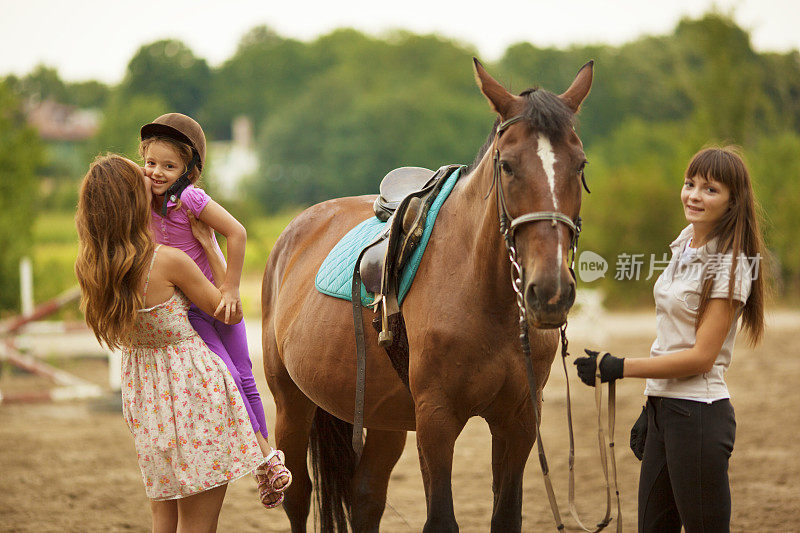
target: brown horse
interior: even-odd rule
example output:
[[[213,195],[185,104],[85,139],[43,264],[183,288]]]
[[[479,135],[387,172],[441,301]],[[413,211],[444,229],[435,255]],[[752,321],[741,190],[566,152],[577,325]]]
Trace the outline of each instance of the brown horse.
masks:
[[[365,410],[366,443],[358,464],[351,445],[356,376],[356,352],[351,303],[321,294],[315,289],[314,278],[326,255],[347,231],[372,215],[373,196],[338,198],[310,207],[293,220],[278,239],[265,269],[262,292],[264,369],[277,409],[275,437],[295,478],[283,504],[293,532],[306,531],[312,488],[307,466],[309,441],[322,531],[346,531],[348,519],[353,531],[377,531],[384,510],[389,476],[404,447],[407,431],[415,431],[427,505],[426,531],[458,531],[452,500],[451,477],[454,443],[469,417],[482,416],[491,429],[494,503],[490,529],[497,532],[521,531],[522,475],[535,438],[534,415],[518,333],[518,308],[509,275],[509,259],[498,221],[498,195],[486,193],[499,186],[511,218],[534,211],[558,212],[575,221],[580,212],[582,171],[586,161],[581,142],[573,128],[574,118],[592,83],[592,62],[585,64],[565,93],[557,95],[537,88],[516,96],[508,92],[475,61],[476,82],[499,116],[475,163],[463,173],[442,209],[413,285],[403,304],[410,349],[410,391],[403,385],[371,328],[367,327],[367,376]],[[536,376],[538,405],[555,353],[560,327],[574,301],[575,284],[567,262],[572,235],[568,224],[550,220],[526,223],[516,229],[516,256],[524,274],[524,302],[530,327],[531,355]],[[362,319],[369,322],[373,315],[365,308]]]

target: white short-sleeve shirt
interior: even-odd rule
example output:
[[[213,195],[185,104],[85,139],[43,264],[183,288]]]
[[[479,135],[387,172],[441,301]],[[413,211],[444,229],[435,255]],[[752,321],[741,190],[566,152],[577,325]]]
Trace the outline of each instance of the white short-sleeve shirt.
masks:
[[[681,233],[670,245],[673,257],[654,285],[654,295],[657,319],[657,337],[651,348],[651,358],[692,348],[696,342],[695,325],[704,276],[713,276],[714,280],[710,294],[711,298],[728,298],[732,253],[722,254],[716,251],[716,238],[700,248],[692,255],[683,254],[693,235],[693,228],[690,224]],[[730,364],[741,309],[749,296],[753,277],[758,274],[758,262],[740,254],[736,270],[733,298],[740,302],[739,309],[711,370],[707,373],[681,378],[657,379],[647,379],[645,395],[709,402],[730,397],[723,375]],[[685,260],[680,261],[682,253]]]

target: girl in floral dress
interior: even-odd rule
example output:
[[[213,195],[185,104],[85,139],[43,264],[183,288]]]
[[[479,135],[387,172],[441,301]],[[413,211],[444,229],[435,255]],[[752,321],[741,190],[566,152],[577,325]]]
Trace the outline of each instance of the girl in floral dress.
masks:
[[[150,233],[150,181],[135,163],[114,154],[99,158],[92,164],[81,185],[76,221],[81,244],[75,270],[82,290],[81,306],[89,325],[101,343],[123,350],[123,413],[133,436],[147,496],[151,501],[154,531],[215,531],[227,483],[249,473],[264,462],[240,394],[225,364],[211,352],[188,321],[187,311],[191,303],[213,316],[222,296],[184,252],[165,246],[154,246]],[[226,320],[234,323],[242,319],[240,311]]]

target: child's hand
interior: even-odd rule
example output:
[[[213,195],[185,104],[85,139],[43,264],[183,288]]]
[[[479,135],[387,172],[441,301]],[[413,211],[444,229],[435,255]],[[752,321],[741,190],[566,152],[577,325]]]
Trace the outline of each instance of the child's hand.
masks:
[[[202,221],[196,218],[192,212],[187,210],[186,213],[190,223],[192,234],[200,243],[205,248],[209,248],[213,246],[213,229],[208,225]]]
[[[214,314],[214,317],[228,325],[233,325],[239,323],[243,318],[240,301],[236,311],[224,314],[222,314],[222,310],[226,309],[224,299],[220,293],[220,302]]]
[[[229,286],[224,284],[219,289],[222,296],[221,300],[215,312],[215,316],[217,318],[224,309],[224,322],[229,324],[231,319],[241,315],[242,311],[238,287]]]

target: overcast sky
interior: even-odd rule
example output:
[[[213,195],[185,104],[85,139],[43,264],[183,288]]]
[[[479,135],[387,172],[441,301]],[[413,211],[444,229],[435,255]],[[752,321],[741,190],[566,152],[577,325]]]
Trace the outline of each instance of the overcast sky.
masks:
[[[24,75],[40,62],[55,67],[66,80],[97,79],[114,84],[122,78],[126,65],[140,45],[164,38],[180,38],[198,55],[215,67],[233,54],[241,36],[252,27],[263,23],[285,36],[308,40],[339,27],[352,27],[373,35],[400,28],[419,33],[435,33],[475,45],[484,61],[496,60],[509,44],[526,40],[538,46],[566,47],[572,44],[604,43],[617,45],[641,36],[669,33],[682,16],[698,17],[716,5],[721,12],[732,13],[738,24],[750,31],[754,47],[759,51],[800,49],[800,2],[796,0],[492,0],[481,2],[473,0],[311,0],[229,0],[142,0],[135,2],[116,0],[0,0],[0,75],[12,73]]]

